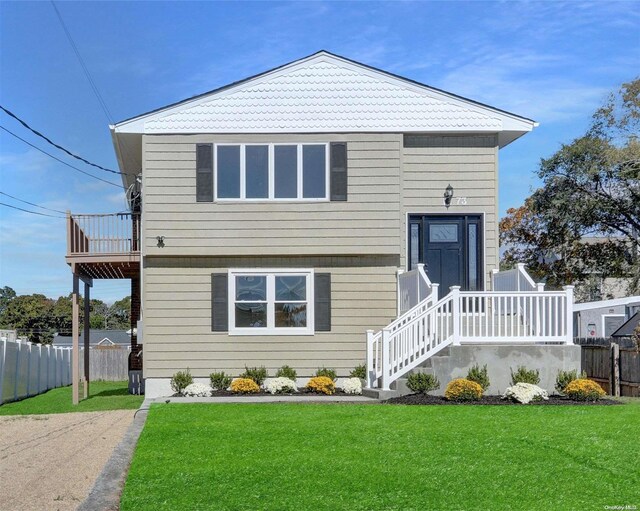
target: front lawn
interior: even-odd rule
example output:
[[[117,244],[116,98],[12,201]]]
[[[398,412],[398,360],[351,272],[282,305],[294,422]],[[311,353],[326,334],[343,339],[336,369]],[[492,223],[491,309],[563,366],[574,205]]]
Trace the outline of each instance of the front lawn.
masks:
[[[121,511],[198,510],[345,510],[425,511],[434,510],[601,510],[608,506],[640,505],[640,487],[638,427],[640,420],[640,407],[637,403],[617,406],[467,406],[453,407],[368,405],[246,404],[159,404],[152,407],[138,445],[121,500]]]
[[[10,403],[6,403],[0,406],[0,415],[25,415],[98,411],[128,409],[138,409],[142,403],[144,396],[136,396],[128,393],[128,382],[95,381],[90,383],[90,394],[88,399],[80,401],[78,405],[72,405],[72,387],[68,386],[52,389],[42,394],[19,401]]]

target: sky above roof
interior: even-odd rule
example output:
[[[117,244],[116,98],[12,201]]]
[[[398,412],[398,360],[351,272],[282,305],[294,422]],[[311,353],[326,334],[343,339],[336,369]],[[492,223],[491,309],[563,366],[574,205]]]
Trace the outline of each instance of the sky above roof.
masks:
[[[500,152],[500,211],[520,205],[538,184],[535,174],[539,161],[584,132],[591,115],[608,93],[634,77],[640,68],[640,2],[404,2],[61,2],[56,4],[113,118],[122,120],[242,79],[324,49],[345,57],[539,121],[540,127]],[[107,118],[96,99],[50,2],[0,2],[0,103],[59,144],[106,168],[117,168]],[[124,212],[126,206],[122,189],[80,174],[0,130],[0,191],[55,210],[89,213]],[[32,215],[0,205],[0,287],[9,285],[19,293],[39,292],[52,297],[69,294],[72,274],[64,261],[66,238],[64,219]],[[0,112],[0,125],[76,167],[118,184],[116,177],[71,159],[28,132],[14,120]],[[102,281],[96,281],[93,296],[110,302],[129,293],[127,281]],[[51,215],[58,213],[35,208],[0,194],[0,202]]]

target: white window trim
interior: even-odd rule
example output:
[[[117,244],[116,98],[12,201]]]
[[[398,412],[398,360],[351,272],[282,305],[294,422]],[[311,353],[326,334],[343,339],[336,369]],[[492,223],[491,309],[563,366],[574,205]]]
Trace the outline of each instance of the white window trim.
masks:
[[[252,336],[275,335],[281,336],[290,335],[314,335],[314,270],[297,268],[257,269],[236,268],[228,270],[228,331],[230,336]],[[268,326],[264,328],[239,328],[235,326],[235,303],[236,289],[235,276],[250,276],[252,275],[267,276],[267,320]],[[307,326],[303,328],[283,327],[278,328],[274,327],[275,315],[275,276],[302,276],[306,276],[307,282]]]
[[[601,320],[601,324],[602,328],[600,337],[606,337],[606,333],[605,329],[606,325],[606,318],[613,317],[621,317],[625,319],[626,315],[622,313],[609,313],[607,314],[602,314]]]
[[[248,143],[215,143],[213,148],[214,154],[214,202],[221,202],[328,202],[330,198],[330,144],[326,142],[312,142],[308,142]],[[325,196],[320,198],[303,198],[303,170],[302,166],[303,156],[303,148],[307,145],[320,145],[325,146]],[[217,148],[223,146],[240,146],[240,198],[218,198],[218,165]],[[246,198],[246,146],[268,146],[268,198]],[[297,198],[275,198],[275,146],[297,146]]]

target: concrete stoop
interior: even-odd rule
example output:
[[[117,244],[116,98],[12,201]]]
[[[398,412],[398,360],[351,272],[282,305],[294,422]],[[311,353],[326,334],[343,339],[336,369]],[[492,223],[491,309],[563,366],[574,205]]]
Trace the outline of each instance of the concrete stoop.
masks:
[[[363,395],[382,400],[407,395],[413,393],[407,386],[407,375],[414,373],[426,373],[435,375],[440,382],[440,388],[430,394],[443,396],[448,382],[456,378],[464,378],[471,367],[477,364],[482,367],[486,364],[491,385],[485,393],[489,395],[501,395],[510,384],[511,370],[516,370],[518,366],[524,366],[532,370],[538,370],[540,377],[539,386],[549,391],[554,389],[556,376],[560,370],[574,370],[581,371],[581,347],[577,345],[510,345],[499,344],[495,345],[472,345],[450,346],[438,353],[391,384],[391,390],[383,390],[372,388],[363,388]]]

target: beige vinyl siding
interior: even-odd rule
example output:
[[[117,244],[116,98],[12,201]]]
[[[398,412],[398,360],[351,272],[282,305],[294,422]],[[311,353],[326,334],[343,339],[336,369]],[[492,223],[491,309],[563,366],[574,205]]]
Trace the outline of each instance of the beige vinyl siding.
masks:
[[[331,273],[332,297],[331,301],[332,331],[305,336],[230,336],[225,332],[211,332],[211,274],[228,272],[226,267],[207,267],[206,258],[196,266],[191,259],[177,259],[170,265],[162,266],[149,262],[144,271],[144,365],[145,377],[170,377],[178,370],[189,367],[194,376],[205,377],[214,370],[222,370],[237,376],[245,366],[265,365],[272,375],[278,367],[287,364],[297,369],[300,376],[309,376],[320,366],[334,367],[341,376],[346,376],[353,367],[365,362],[366,352],[365,334],[367,329],[379,329],[394,319],[396,311],[396,267],[315,267],[314,271]],[[303,267],[291,260],[291,267]]]
[[[399,178],[401,134],[327,135],[202,135],[145,135],[143,143],[144,161],[144,207],[143,226],[145,254],[152,255],[211,256],[253,255],[257,253],[268,255],[291,255],[400,254],[400,185]],[[346,141],[348,145],[348,202],[243,202],[197,203],[195,184],[195,143],[270,143],[327,142]],[[156,236],[165,236],[165,248],[157,248]]]
[[[498,205],[497,201],[498,159],[497,136],[488,136],[435,135],[424,138],[426,147],[403,147],[402,153],[401,264],[406,266],[406,239],[407,231],[406,218],[407,214],[482,214],[484,219],[484,233],[485,285],[488,285],[490,270],[498,267]],[[445,189],[450,183],[454,190],[454,198],[448,210],[443,204],[443,196]],[[467,205],[457,205],[457,197],[467,197]]]

